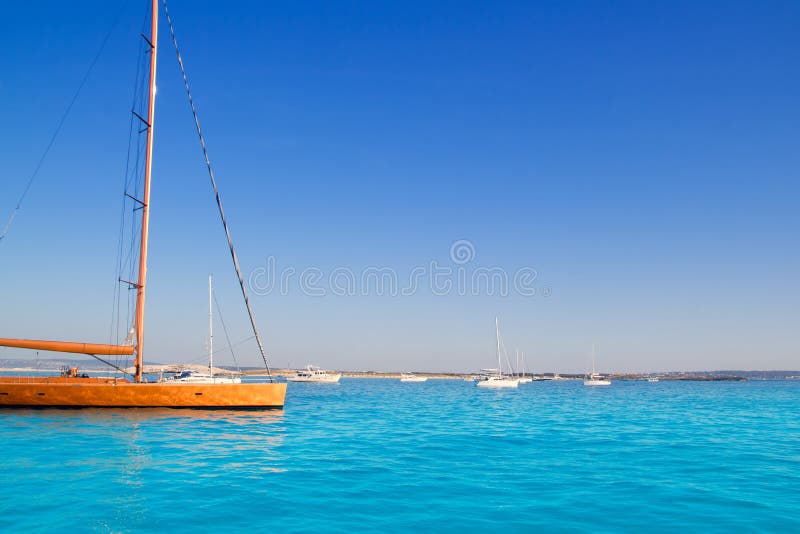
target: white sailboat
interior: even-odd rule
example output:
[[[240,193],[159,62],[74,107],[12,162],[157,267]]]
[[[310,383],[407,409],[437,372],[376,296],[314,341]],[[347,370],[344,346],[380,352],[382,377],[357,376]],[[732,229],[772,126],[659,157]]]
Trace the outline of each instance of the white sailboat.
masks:
[[[329,372],[321,369],[320,367],[312,365],[307,365],[305,369],[299,370],[296,372],[295,376],[287,377],[287,382],[325,383],[338,383],[341,377],[341,373]]]
[[[503,376],[502,371],[501,351],[500,347],[499,322],[496,317],[496,331],[497,347],[498,369],[485,369],[489,374],[485,376],[476,383],[477,387],[490,388],[517,388],[519,384],[519,379]]]
[[[524,352],[522,352],[517,349],[518,353],[518,367],[521,362],[521,375],[518,376],[518,381],[520,384],[533,382],[533,378],[525,376]]]
[[[213,364],[213,277],[209,276],[208,281],[209,303],[209,361],[208,372],[201,371],[193,369],[186,369],[175,375],[166,379],[165,382],[174,383],[196,383],[213,384],[217,383],[228,384],[236,384],[241,383],[241,377],[231,377],[215,376]]]
[[[400,379],[401,382],[426,382],[428,379],[428,377],[420,376],[410,373],[402,373]]]
[[[603,375],[596,373],[595,366],[595,355],[596,351],[594,343],[592,346],[592,372],[584,378],[584,386],[611,386],[611,381],[603,377]]]

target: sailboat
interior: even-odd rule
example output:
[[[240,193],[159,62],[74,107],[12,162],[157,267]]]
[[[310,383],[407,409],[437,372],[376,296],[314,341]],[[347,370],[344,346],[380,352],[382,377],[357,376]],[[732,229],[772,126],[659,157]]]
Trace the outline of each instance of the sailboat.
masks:
[[[497,349],[498,367],[495,369],[483,369],[487,374],[475,384],[479,387],[488,388],[517,388],[520,380],[502,375],[501,345],[499,331],[499,321],[496,317],[496,331]]]
[[[595,366],[595,355],[596,351],[594,343],[592,346],[592,372],[584,378],[584,385],[589,386],[607,386],[611,385],[611,381],[603,377],[603,375],[596,373]]]
[[[152,173],[159,7],[158,0],[151,0],[151,29],[149,37],[143,36],[149,48],[149,85],[146,118],[133,112],[142,122],[146,136],[143,197],[136,200],[141,219],[141,234],[136,282],[127,282],[136,292],[134,323],[135,342],[120,345],[4,338],[0,338],[0,346],[26,349],[86,354],[105,362],[101,357],[112,356],[134,356],[134,370],[132,380],[116,377],[89,377],[80,374],[76,368],[66,370],[61,376],[47,377],[0,377],[0,406],[39,407],[150,407],[233,408],[278,408],[284,405],[286,385],[272,380],[263,346],[249,301],[205,146],[194,106],[191,106],[232,258],[256,340],[269,375],[269,382],[257,383],[236,383],[148,382],[143,375],[145,324],[145,299],[147,284],[147,271],[150,193]],[[191,96],[179,52],[178,58],[190,103]],[[172,24],[165,4],[165,14],[171,30]],[[172,32],[172,37],[177,51],[177,42]]]
[[[534,380],[532,378],[525,375],[524,352],[518,351],[518,357],[521,364],[521,374],[518,379],[519,384],[530,383]]]
[[[214,355],[213,348],[213,279],[210,275],[208,281],[209,303],[209,361],[208,372],[192,369],[186,369],[175,375],[166,379],[169,382],[209,383],[241,383],[241,378],[238,376],[214,376],[213,357]]]

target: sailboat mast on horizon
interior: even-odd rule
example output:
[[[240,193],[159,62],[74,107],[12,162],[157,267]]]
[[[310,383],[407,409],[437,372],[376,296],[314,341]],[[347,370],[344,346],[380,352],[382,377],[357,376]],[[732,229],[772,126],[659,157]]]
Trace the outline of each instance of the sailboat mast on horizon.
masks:
[[[485,376],[475,384],[479,387],[488,388],[516,388],[519,384],[519,380],[511,377],[504,377],[502,373],[502,361],[501,340],[499,330],[499,320],[496,316],[495,320],[496,340],[496,346],[498,366],[495,370],[485,370],[491,374]]]
[[[584,385],[589,386],[607,386],[611,385],[611,381],[605,378],[601,375],[596,372],[595,364],[596,356],[596,346],[593,342],[592,347],[592,373],[585,377],[584,381]]]

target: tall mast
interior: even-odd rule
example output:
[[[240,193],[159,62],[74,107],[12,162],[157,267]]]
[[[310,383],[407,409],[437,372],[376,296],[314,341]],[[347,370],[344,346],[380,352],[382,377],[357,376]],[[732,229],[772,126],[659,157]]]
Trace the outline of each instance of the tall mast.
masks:
[[[209,295],[209,370],[212,377],[213,377],[213,319],[212,296],[212,277],[210,274],[208,279]]]
[[[596,374],[595,366],[596,350],[596,346],[593,342],[592,347],[592,375]]]
[[[142,229],[140,251],[135,321],[136,347],[135,370],[135,382],[142,382],[144,331],[144,312],[147,266],[149,219],[150,189],[152,168],[155,99],[156,85],[156,71],[158,24],[158,0],[152,0],[151,33],[149,42],[151,49],[149,95],[147,122],[146,160],[145,165],[144,188],[142,203]]]
[[[498,376],[502,376],[501,353],[500,345],[499,330],[499,321],[496,316],[496,337],[497,345],[498,367]]]

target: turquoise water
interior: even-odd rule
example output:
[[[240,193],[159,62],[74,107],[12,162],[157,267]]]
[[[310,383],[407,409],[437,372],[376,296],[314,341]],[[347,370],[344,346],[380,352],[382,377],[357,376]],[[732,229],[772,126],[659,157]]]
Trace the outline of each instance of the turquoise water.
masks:
[[[383,379],[343,379],[339,386],[290,384],[285,411],[265,412],[151,410],[0,410],[0,531],[274,531],[278,532],[427,531],[455,532],[500,529],[507,531],[672,531],[680,529],[711,531],[800,531],[800,381],[724,383],[659,382],[616,382],[609,388],[588,388],[576,381],[523,384],[517,391],[487,391],[460,380],[407,383]]]

